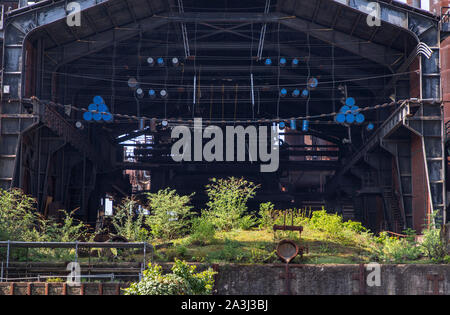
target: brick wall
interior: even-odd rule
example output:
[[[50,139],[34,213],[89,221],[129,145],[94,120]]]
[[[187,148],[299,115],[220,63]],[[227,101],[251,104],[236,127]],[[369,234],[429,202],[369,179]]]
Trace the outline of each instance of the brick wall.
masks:
[[[14,282],[8,283],[0,283],[0,295],[119,295],[123,294],[122,289],[127,288],[129,285],[125,283],[86,283],[76,286],[71,286],[65,283],[48,283],[36,282],[32,283],[20,282]]]

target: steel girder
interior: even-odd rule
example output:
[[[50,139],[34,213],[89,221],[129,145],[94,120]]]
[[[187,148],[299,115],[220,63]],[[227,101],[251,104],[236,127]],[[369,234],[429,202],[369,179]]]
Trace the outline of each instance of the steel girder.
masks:
[[[25,60],[25,44],[30,35],[50,24],[66,19],[69,13],[66,9],[67,1],[44,1],[32,6],[28,6],[11,12],[7,17],[3,33],[3,66],[1,87],[2,91],[2,101],[0,123],[0,166],[0,188],[10,188],[13,184],[14,175],[16,167],[20,136],[23,131],[37,123],[39,117],[34,114],[29,114],[22,104]],[[77,0],[82,12],[95,7],[103,5],[109,1],[91,0]],[[85,52],[86,47],[79,44],[74,54],[82,55],[90,52]],[[102,47],[90,47],[90,49],[102,49]],[[133,21],[136,27],[137,21]],[[119,37],[125,36],[120,33]],[[51,34],[47,33],[52,39]],[[144,24],[149,21],[143,21]],[[116,35],[112,32],[112,36]]]
[[[25,12],[7,18],[4,30],[3,51],[2,92],[2,99],[0,123],[0,146],[1,150],[0,161],[0,165],[4,165],[0,170],[0,187],[8,189],[12,186],[15,175],[20,136],[23,131],[37,123],[38,119],[37,115],[30,115],[22,104],[21,99],[23,96],[22,88],[25,56],[25,50],[24,46],[28,36],[34,31],[45,25],[67,17],[66,4],[65,0],[49,5],[40,5],[37,9],[26,8]],[[90,0],[79,0],[82,10],[98,5],[98,1]]]

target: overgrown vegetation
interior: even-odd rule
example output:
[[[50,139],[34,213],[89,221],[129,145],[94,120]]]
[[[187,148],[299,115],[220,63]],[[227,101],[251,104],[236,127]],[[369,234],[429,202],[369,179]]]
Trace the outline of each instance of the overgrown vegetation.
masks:
[[[192,215],[191,211],[192,207],[189,205],[192,195],[188,196],[181,196],[177,194],[175,190],[165,189],[153,194],[151,193],[147,194],[148,204],[151,213],[147,218],[146,222],[151,229],[153,236],[166,240],[172,240],[183,235],[188,231],[189,225],[189,221]]]
[[[212,178],[210,184],[206,186],[206,191],[209,199],[205,213],[206,217],[213,223],[216,228],[222,231],[229,231],[238,228],[251,228],[256,222],[249,216],[244,216],[248,209],[247,208],[247,203],[250,198],[254,197],[259,186],[242,178],[231,177],[227,179],[220,179]]]
[[[175,260],[175,265],[171,268],[172,273],[164,274],[160,265],[150,264],[144,272],[141,281],[136,283],[132,283],[130,287],[124,290],[126,295],[211,295],[214,283],[214,276],[215,272],[211,269],[201,272],[196,272],[196,266],[189,266],[186,262],[179,260]]]
[[[403,263],[408,261],[412,261],[418,259],[421,255],[421,251],[419,246],[413,241],[408,239],[402,238],[390,237],[387,233],[382,232],[379,237],[375,237],[375,243],[373,255],[374,260],[385,263]]]
[[[209,221],[205,215],[195,218],[193,218],[192,223],[191,233],[189,237],[189,240],[191,244],[201,245],[205,245],[214,242],[215,239],[216,229],[213,223]]]
[[[74,219],[72,213],[61,210],[62,220],[57,220],[53,218],[47,219],[43,218],[40,214],[35,211],[35,201],[18,189],[14,189],[10,191],[0,190],[0,240],[4,241],[9,240],[35,242],[72,242],[78,240],[82,240],[89,241],[88,227],[85,224]],[[70,250],[64,249],[31,249],[29,253],[30,257],[50,257],[56,259],[64,259],[71,255]],[[23,259],[25,249],[15,251],[12,255],[14,258]]]
[[[149,240],[149,233],[147,229],[145,229],[145,217],[143,211],[139,212],[138,203],[135,199],[131,198],[124,198],[120,204],[116,207],[114,215],[112,219],[112,223],[116,233],[127,240],[133,242],[143,242]]]
[[[184,196],[180,195],[174,190],[168,189],[145,195],[145,199],[126,198],[117,204],[111,221],[113,230],[109,232],[133,242],[148,242],[166,245],[155,253],[156,260],[160,262],[172,262],[180,259],[194,262],[215,263],[272,263],[278,261],[275,252],[277,241],[288,238],[296,241],[307,250],[302,258],[298,257],[294,262],[318,264],[329,263],[341,263],[345,264],[377,261],[381,263],[408,263],[415,262],[448,263],[450,258],[447,254],[446,242],[441,236],[440,230],[426,226],[422,232],[421,242],[417,240],[416,232],[410,229],[405,231],[406,237],[402,238],[390,236],[386,233],[375,235],[358,222],[350,221],[344,222],[340,215],[329,213],[324,209],[320,211],[309,211],[305,209],[277,210],[271,202],[260,204],[258,213],[248,210],[247,202],[254,197],[259,186],[242,178],[232,178],[225,179],[212,179],[205,189],[209,199],[204,210],[196,215],[191,204],[192,195]],[[44,219],[34,211],[34,200],[24,195],[18,190],[0,191],[0,240],[40,241],[60,241],[64,242],[93,239],[86,226],[73,218],[73,213],[61,212],[62,216],[60,220]],[[183,284],[173,276],[166,278],[157,278],[158,272],[157,267],[150,267],[148,275],[164,282],[165,289],[171,292],[173,283]],[[286,222],[288,224],[300,225],[304,228],[300,238],[298,232],[273,231],[273,225],[282,225]],[[72,254],[67,250],[36,250],[32,253],[57,258],[67,257]],[[124,255],[123,251],[113,254],[117,256]]]
[[[437,263],[441,263],[445,261],[449,262],[449,257],[446,257],[447,253],[447,247],[441,236],[441,231],[438,229],[426,229],[423,233],[423,241],[420,246],[425,256],[432,260],[432,261]]]

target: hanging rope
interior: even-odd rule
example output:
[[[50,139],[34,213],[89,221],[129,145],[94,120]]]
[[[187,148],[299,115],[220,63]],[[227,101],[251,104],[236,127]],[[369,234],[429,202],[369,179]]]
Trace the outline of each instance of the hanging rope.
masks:
[[[255,120],[250,119],[230,120],[225,120],[223,115],[223,120],[212,120],[206,122],[208,123],[231,123],[229,124],[237,123],[248,124],[252,123],[256,124],[267,123],[278,123],[282,121],[297,120],[303,120],[320,119],[334,117],[339,113],[337,112],[330,113],[326,113],[317,115],[294,117],[271,119],[264,118]],[[141,120],[139,119],[153,120],[156,122],[160,122],[164,121],[176,123],[190,124],[195,121],[192,119],[166,119],[154,118],[143,116],[138,116],[119,114],[111,114],[116,118],[122,118],[128,121],[133,120]],[[402,100],[389,103],[386,103],[370,107],[363,107],[353,112],[356,113],[382,109],[399,105],[408,102],[414,104],[419,104],[427,100],[412,99],[410,100]],[[89,112],[90,110],[86,108],[82,108],[71,105],[65,105],[50,101],[42,101],[35,97],[28,99],[22,99],[23,102],[30,103],[37,102],[40,104],[65,109],[69,108],[72,110],[82,112]],[[319,121],[322,123],[337,124],[333,121]],[[107,112],[91,111],[93,113],[109,114]],[[353,111],[349,111],[346,113],[351,113]]]

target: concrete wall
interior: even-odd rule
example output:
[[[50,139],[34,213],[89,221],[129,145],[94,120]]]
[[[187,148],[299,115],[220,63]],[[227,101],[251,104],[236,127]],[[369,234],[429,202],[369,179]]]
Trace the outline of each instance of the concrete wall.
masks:
[[[371,272],[367,270],[367,266],[353,265],[292,265],[289,269],[291,274],[290,289],[293,294],[304,295],[352,295],[357,294],[380,295],[424,295],[433,294],[450,295],[450,265],[381,265],[380,276],[380,286],[368,287],[366,281]],[[276,295],[283,294],[286,290],[285,276],[286,272],[285,265],[273,264],[275,265],[226,265],[214,266],[219,273],[216,277],[215,294],[224,295]],[[0,283],[0,295],[115,295],[123,293],[121,289],[129,285],[122,283],[86,283],[81,286],[70,286],[59,283]],[[164,266],[166,271],[171,266]],[[205,269],[203,265],[199,270]]]
[[[381,265],[381,287],[367,287],[366,278],[371,273],[364,268],[363,285],[361,289],[359,280],[360,266],[356,265],[296,265],[290,267],[290,271],[296,279],[291,279],[291,289],[294,294],[305,295],[350,295],[363,293],[371,295],[425,295],[437,292],[434,286],[434,282],[429,280],[435,276],[444,280],[437,282],[439,294],[450,295],[450,265]],[[266,295],[281,294],[286,290],[285,280],[281,278],[285,273],[285,265],[269,265],[265,266],[220,266],[216,286],[218,294],[225,295]]]

